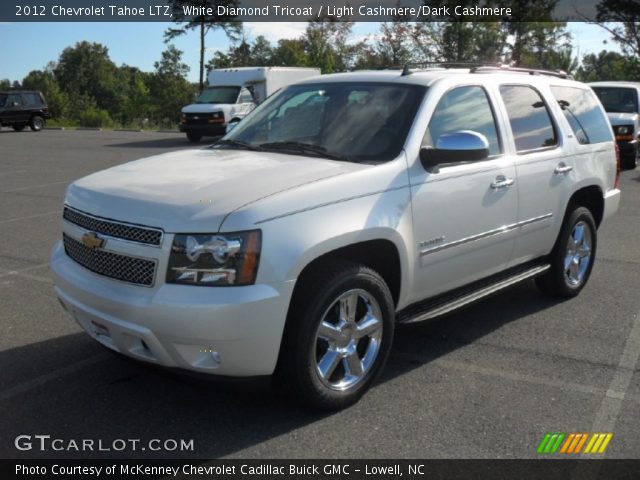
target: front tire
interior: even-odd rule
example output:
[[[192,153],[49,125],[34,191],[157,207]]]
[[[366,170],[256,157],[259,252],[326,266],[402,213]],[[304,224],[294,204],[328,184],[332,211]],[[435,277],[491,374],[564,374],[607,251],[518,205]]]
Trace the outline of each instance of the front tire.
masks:
[[[578,295],[588,281],[595,259],[597,244],[597,229],[592,214],[587,208],[575,205],[566,217],[553,250],[549,257],[551,268],[543,275],[536,278],[536,283],[543,292],[549,295],[560,298],[570,298]]]
[[[318,271],[296,291],[289,314],[276,376],[280,383],[288,389],[297,398],[314,407],[330,410],[344,408],[358,401],[371,385],[384,366],[392,345],[394,326],[394,303],[388,287],[378,273],[365,266],[350,262],[338,260]]]
[[[202,135],[197,134],[193,133],[187,133],[186,135],[188,139],[191,143],[197,143],[201,141]]]
[[[623,166],[624,169],[632,170],[636,168],[637,167],[638,159],[640,156],[640,147],[637,152],[635,154],[624,159]]]
[[[42,130],[44,126],[44,121],[43,117],[36,115],[34,115],[31,119],[29,124],[32,131],[37,132]]]

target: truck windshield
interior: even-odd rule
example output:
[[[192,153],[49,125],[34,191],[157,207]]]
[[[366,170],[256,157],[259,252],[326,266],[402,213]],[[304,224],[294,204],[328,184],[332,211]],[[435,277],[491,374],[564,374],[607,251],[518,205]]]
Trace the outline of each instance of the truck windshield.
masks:
[[[639,112],[638,103],[638,94],[636,90],[632,88],[606,87],[592,87],[607,112],[626,113],[635,113]]]
[[[400,153],[418,108],[426,91],[426,87],[406,84],[372,83],[344,83],[308,84],[291,86],[272,96],[251,113],[223,139],[217,148],[245,148],[360,162],[377,162],[391,160]]]
[[[232,104],[236,103],[237,98],[240,91],[240,87],[228,86],[230,87],[209,87],[203,90],[195,102],[201,104],[209,103]]]

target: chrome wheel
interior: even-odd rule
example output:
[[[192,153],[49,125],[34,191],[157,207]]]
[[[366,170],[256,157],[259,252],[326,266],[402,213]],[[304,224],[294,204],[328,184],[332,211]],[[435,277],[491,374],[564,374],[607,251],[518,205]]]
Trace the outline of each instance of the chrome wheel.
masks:
[[[381,309],[374,297],[365,290],[353,289],[341,294],[325,312],[317,329],[313,357],[316,363],[316,372],[321,382],[326,386],[334,390],[346,390],[360,383],[370,372],[379,353],[383,331],[383,323]]]
[[[564,267],[565,277],[568,284],[573,287],[580,285],[583,281],[588,270],[591,260],[592,235],[591,230],[587,223],[581,220],[575,224],[568,239],[566,252],[564,260]]]

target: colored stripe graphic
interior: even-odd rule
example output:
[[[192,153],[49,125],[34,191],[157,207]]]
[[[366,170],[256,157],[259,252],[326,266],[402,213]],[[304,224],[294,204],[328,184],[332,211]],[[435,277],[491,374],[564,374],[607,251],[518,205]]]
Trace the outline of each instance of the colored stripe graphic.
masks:
[[[551,432],[545,434],[537,449],[537,454],[556,454],[554,453],[578,455],[582,452],[586,454],[600,454],[604,453],[614,435],[611,433],[572,433]]]
[[[607,447],[613,436],[613,433],[594,433],[591,438],[584,453],[589,454],[600,454],[604,453]]]
[[[562,442],[565,436],[565,433],[547,433],[542,440],[539,445],[537,451],[538,454],[552,454],[556,453]]]

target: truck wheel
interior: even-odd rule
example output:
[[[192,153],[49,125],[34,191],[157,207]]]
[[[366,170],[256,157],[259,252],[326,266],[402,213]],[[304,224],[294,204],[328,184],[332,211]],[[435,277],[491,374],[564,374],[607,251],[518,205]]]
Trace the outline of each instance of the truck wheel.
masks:
[[[638,159],[640,156],[640,147],[637,152],[634,154],[626,158],[625,159],[623,166],[626,169],[635,169],[637,166]]]
[[[26,125],[22,124],[20,125],[12,125],[12,127],[16,132],[20,132],[23,131]]]
[[[198,134],[192,133],[187,133],[187,137],[190,142],[195,143],[199,142],[201,140],[202,136]]]
[[[379,274],[367,267],[347,261],[337,261],[313,275],[313,280],[302,285],[295,295],[290,310],[276,377],[295,397],[312,406],[325,409],[337,409],[346,407],[358,401],[375,379],[384,366],[392,345],[394,326],[394,303],[389,289]]]
[[[32,131],[41,131],[44,126],[44,120],[41,116],[35,115],[31,118],[31,119],[29,124]]]
[[[578,295],[587,282],[594,263],[597,245],[597,230],[592,214],[587,208],[575,205],[566,217],[555,246],[549,257],[551,268],[543,275],[535,279],[539,288],[545,293],[552,296],[562,298],[569,298]]]

